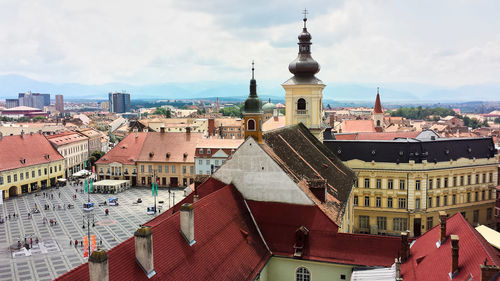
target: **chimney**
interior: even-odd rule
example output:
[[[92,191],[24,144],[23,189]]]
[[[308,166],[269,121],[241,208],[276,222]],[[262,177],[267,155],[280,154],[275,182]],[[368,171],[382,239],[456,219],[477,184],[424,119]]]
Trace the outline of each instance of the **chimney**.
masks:
[[[215,122],[214,118],[210,118],[209,120],[208,118],[208,136],[214,136],[215,134]]]
[[[439,211],[440,227],[440,236],[439,240],[440,244],[443,244],[446,239],[446,225],[447,215],[445,211]]]
[[[335,128],[335,113],[331,112],[333,113],[330,113],[329,118],[329,124],[331,128]]]
[[[500,273],[500,269],[498,266],[494,265],[487,265],[487,259],[485,259],[484,264],[481,264],[480,266],[481,272],[480,281],[488,281],[493,279],[495,281],[498,276],[499,271]],[[495,277],[495,279],[492,278]]]
[[[199,195],[198,194],[194,194],[193,197],[193,203],[197,202],[199,199]]]
[[[188,242],[191,247],[196,242],[194,239],[194,212],[193,205],[189,203],[185,203],[181,206],[180,211],[180,221],[181,233]]]
[[[137,128],[133,128],[135,129],[133,130],[135,134],[135,138],[138,138],[138,129]]]
[[[401,273],[401,258],[399,257],[400,258],[395,258],[395,273],[396,281],[402,281],[403,279]]]
[[[0,132],[0,139],[1,141],[3,137],[3,133],[1,132]]]
[[[451,269],[450,276],[452,277],[458,272],[459,256],[459,236],[457,235],[451,235]]]
[[[191,129],[188,125],[186,128],[186,134],[190,134],[191,130]]]
[[[160,133],[165,133],[165,127],[163,126],[161,127],[160,128]]]
[[[134,234],[135,248],[135,253],[136,261],[146,274],[149,279],[156,274],[154,267],[153,252],[153,248],[152,231],[150,227],[140,226],[142,227],[138,228]]]
[[[309,180],[308,181],[308,185],[310,190],[316,197],[320,202],[324,203],[326,200],[327,185],[327,181],[323,179],[311,179]]]
[[[273,115],[274,121],[278,121],[279,119],[279,109],[275,108],[274,110],[273,108]]]
[[[405,232],[401,232],[401,248],[400,250],[401,254],[401,258],[402,262],[405,262],[409,256],[410,255],[410,251],[408,241],[408,232],[404,231]]]
[[[24,134],[25,134],[24,130],[22,130],[20,135],[22,139],[23,137],[24,139]]]
[[[108,257],[107,253],[103,250],[95,250],[90,256],[88,260],[89,271],[90,281],[109,281]]]

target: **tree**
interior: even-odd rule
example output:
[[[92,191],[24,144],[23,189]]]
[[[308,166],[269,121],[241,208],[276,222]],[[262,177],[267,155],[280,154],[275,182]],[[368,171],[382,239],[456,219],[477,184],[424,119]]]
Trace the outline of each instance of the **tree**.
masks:
[[[498,117],[494,119],[494,123],[496,124],[500,124],[500,117]]]
[[[101,157],[105,155],[105,153],[101,151],[94,151],[93,153],[92,151],[90,158],[89,156],[89,160],[92,166],[96,165],[95,164],[95,162],[97,162]]]
[[[218,111],[224,115],[222,116],[240,117],[242,117],[241,111],[239,107],[235,106],[231,107],[225,107],[219,110],[221,111]]]
[[[152,113],[158,115],[162,115],[168,118],[171,118],[171,113],[170,109],[167,109],[163,107],[159,107]]]

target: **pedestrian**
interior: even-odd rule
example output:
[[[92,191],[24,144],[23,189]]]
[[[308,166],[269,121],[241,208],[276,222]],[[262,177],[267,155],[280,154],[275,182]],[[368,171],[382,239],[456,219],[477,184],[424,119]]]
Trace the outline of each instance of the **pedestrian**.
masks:
[[[31,236],[30,238],[30,242],[31,248],[33,244],[33,240]]]
[[[14,219],[16,216],[15,211],[13,214]]]
[[[8,215],[10,221],[11,217],[11,214],[10,213]]]
[[[61,197],[61,193],[59,191],[58,195],[60,199]]]
[[[37,236],[35,240],[36,244],[40,243],[39,242],[39,240]]]
[[[75,247],[76,248],[77,248],[78,242],[79,241],[75,239],[75,245],[74,243]]]

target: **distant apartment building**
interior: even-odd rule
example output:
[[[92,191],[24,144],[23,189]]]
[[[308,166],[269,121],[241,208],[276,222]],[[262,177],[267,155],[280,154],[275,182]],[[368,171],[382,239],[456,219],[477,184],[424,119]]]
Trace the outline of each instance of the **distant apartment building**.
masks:
[[[207,138],[199,141],[196,146],[195,159],[195,165],[196,175],[210,175],[217,170],[236,149],[243,143],[244,139],[229,139]]]
[[[19,105],[19,100],[17,99],[6,99],[6,108],[8,109],[16,107],[20,106]]]
[[[43,110],[45,106],[49,106],[50,104],[50,94],[45,94],[26,92],[28,93],[20,93],[18,94],[19,106],[33,107],[36,108]]]
[[[109,93],[109,111],[113,113],[122,113],[129,112],[131,108],[130,105],[130,94],[126,93],[111,92],[113,93]]]
[[[65,112],[64,111],[64,104],[63,95],[56,95],[55,98],[55,109],[61,113]]]
[[[65,165],[66,169],[66,177],[70,176],[74,173],[86,168],[87,168],[88,152],[88,147],[89,143],[88,138],[82,134],[72,131],[51,135],[46,136],[53,146],[64,158]]]
[[[324,144],[348,166],[358,173],[358,180],[352,192],[350,203],[354,208],[354,223],[348,232],[394,235],[400,235],[401,231],[409,230],[411,236],[417,237],[439,224],[439,212],[444,211],[451,215],[459,212],[473,225],[483,224],[495,228],[494,210],[498,172],[497,152],[491,138],[416,139],[408,138],[397,138],[393,140],[324,140]]]
[[[242,119],[238,118],[217,118],[214,123],[215,129],[220,137],[226,139],[240,139],[244,138],[244,124]]]

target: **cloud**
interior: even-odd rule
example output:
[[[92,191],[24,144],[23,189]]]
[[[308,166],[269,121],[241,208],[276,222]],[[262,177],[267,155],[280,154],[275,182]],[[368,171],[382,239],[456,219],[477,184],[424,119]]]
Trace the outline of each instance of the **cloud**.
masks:
[[[0,74],[16,73],[43,81],[60,83],[71,82],[94,84],[121,82],[135,85],[155,83],[202,81],[237,82],[247,83],[250,73],[250,61],[256,60],[256,76],[262,85],[278,84],[289,78],[288,63],[295,58],[298,50],[296,44],[302,25],[300,12],[305,7],[310,10],[308,26],[313,38],[312,55],[323,66],[318,76],[326,83],[354,82],[361,83],[396,83],[405,82],[424,83],[452,87],[468,84],[499,82],[500,58],[500,19],[496,13],[500,4],[495,1],[385,1],[283,1],[231,1],[225,0],[203,1],[172,1],[152,0],[140,2],[131,0],[85,1],[58,0],[48,1],[8,1],[0,1]]]

